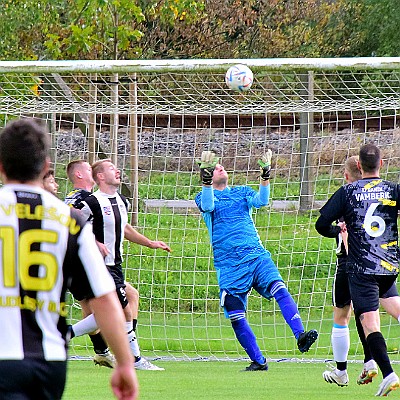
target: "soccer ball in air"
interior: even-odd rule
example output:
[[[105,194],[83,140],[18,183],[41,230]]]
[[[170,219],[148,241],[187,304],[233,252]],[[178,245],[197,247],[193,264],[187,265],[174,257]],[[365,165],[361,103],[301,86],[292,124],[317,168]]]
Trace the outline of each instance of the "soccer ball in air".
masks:
[[[253,82],[253,74],[249,67],[245,65],[241,64],[236,64],[238,65],[231,66],[226,73],[225,78],[226,83],[229,88],[233,90],[239,91],[241,92],[249,90]]]

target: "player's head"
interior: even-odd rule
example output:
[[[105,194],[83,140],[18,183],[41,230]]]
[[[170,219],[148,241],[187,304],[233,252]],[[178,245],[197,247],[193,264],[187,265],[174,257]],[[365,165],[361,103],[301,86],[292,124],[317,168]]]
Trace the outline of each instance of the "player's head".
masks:
[[[55,173],[53,169],[49,169],[45,175],[43,177],[43,188],[49,192],[57,196],[57,194],[59,186],[55,179]]]
[[[224,168],[221,164],[217,164],[215,167],[213,174],[213,184],[217,185],[215,186],[223,185],[227,185],[228,181],[228,174]]]
[[[49,162],[50,137],[46,130],[33,119],[18,119],[7,124],[0,134],[0,168],[2,173],[8,181],[15,181],[23,183],[40,179],[48,168]]]
[[[92,168],[88,162],[83,159],[79,159],[71,161],[68,165],[66,170],[68,178],[74,184],[74,188],[89,189],[93,187],[95,183],[93,179],[92,172]]]
[[[100,187],[104,185],[109,186],[113,186],[118,187],[120,183],[120,170],[116,168],[111,159],[104,159],[94,163],[92,166],[92,175],[95,182]]]
[[[363,145],[360,149],[359,156],[359,161],[362,172],[369,173],[378,171],[382,164],[380,151],[378,147],[371,143]]]
[[[359,157],[357,156],[350,156],[346,161],[344,165],[344,175],[347,183],[351,183],[356,181],[362,178],[361,172],[358,166]]]

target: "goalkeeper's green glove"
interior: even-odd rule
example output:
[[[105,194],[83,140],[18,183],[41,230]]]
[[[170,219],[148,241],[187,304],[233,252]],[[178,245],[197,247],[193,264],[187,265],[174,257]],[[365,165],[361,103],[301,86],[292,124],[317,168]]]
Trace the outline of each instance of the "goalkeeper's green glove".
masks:
[[[199,164],[200,172],[200,176],[202,184],[207,185],[212,185],[213,172],[219,160],[219,159],[213,151],[203,151],[201,156],[201,160],[199,160],[195,161]]]
[[[270,179],[271,168],[271,164],[272,152],[269,148],[266,153],[262,156],[262,158],[258,160],[258,163],[260,167],[261,171],[261,180],[265,181]]]

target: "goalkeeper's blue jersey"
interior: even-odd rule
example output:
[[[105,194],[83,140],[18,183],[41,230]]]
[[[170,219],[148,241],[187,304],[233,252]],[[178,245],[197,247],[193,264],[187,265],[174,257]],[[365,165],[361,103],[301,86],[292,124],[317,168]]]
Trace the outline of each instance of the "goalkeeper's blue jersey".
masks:
[[[213,205],[208,204],[204,204],[204,198],[201,192],[197,194],[195,201],[202,214],[209,232],[214,254],[214,266],[217,270],[231,268],[240,264],[246,263],[260,256],[266,256],[270,257],[270,253],[263,247],[251,216],[252,208],[258,208],[268,204],[269,194],[269,184],[265,189],[264,197],[262,200],[259,193],[247,186],[240,186],[232,188],[228,187],[221,191],[217,190],[209,190],[211,198],[213,194]]]

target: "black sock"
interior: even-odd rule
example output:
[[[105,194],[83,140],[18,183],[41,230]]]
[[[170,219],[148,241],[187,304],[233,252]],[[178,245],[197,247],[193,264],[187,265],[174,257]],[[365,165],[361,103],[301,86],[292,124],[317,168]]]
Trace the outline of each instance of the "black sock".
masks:
[[[101,354],[106,352],[108,349],[108,347],[101,334],[102,333],[96,333],[98,334],[90,335],[89,336],[93,344],[95,353],[97,354]]]
[[[381,332],[374,332],[369,334],[366,340],[370,350],[372,356],[378,365],[382,373],[383,378],[384,378],[393,372],[387,351],[387,347],[385,341]]]
[[[359,337],[363,347],[364,353],[364,363],[368,362],[369,361],[373,358],[366,340],[364,330],[362,326],[361,322],[358,316],[357,315],[355,319],[356,321],[356,325]]]
[[[347,368],[347,361],[343,361],[345,362],[336,362],[337,368],[340,371],[345,371]]]

